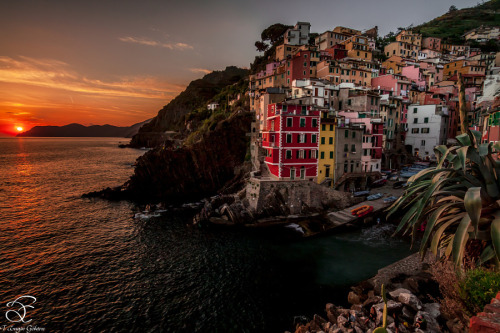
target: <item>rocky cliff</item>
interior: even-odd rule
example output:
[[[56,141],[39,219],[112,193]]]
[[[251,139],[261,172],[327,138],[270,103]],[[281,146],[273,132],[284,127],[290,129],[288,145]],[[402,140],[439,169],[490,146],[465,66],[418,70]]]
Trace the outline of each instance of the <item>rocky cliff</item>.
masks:
[[[159,111],[157,116],[152,119],[149,123],[141,127],[138,134],[134,136],[130,144],[133,147],[154,147],[161,143],[164,139],[163,135],[165,131],[176,131],[183,130],[185,126],[185,116],[198,108],[205,108],[209,101],[221,91],[225,87],[233,84],[239,81],[248,75],[248,70],[230,66],[222,71],[215,71],[206,75],[202,78],[191,82],[186,89]]]
[[[226,119],[219,122],[213,130],[206,133],[202,139],[193,145],[176,148],[157,148],[150,151],[138,159],[134,174],[125,186],[124,191],[125,196],[136,201],[150,202],[159,201],[178,201],[194,200],[214,194],[236,176],[235,171],[244,162],[250,140],[245,134],[250,131],[250,125],[253,119],[253,115],[242,111],[238,111]]]

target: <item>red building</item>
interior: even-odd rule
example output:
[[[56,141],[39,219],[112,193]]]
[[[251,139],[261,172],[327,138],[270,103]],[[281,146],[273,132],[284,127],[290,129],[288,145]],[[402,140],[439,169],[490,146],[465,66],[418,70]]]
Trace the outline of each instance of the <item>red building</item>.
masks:
[[[286,60],[286,83],[289,87],[294,80],[299,79],[308,79],[312,77],[315,77],[316,73],[315,74],[316,65],[319,60],[320,52],[312,52],[308,50],[301,50],[295,54],[292,58]]]
[[[314,109],[310,106],[302,105],[270,104],[268,108],[267,126],[263,132],[262,147],[267,150],[267,156],[265,161],[272,175],[279,179],[285,180],[296,179],[312,179],[317,177],[318,154],[319,144],[319,131],[320,111]]]

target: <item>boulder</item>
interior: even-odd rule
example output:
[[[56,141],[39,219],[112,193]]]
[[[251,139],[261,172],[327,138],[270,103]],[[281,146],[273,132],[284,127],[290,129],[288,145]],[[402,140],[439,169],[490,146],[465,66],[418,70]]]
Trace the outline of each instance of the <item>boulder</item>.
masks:
[[[423,311],[429,313],[430,316],[436,319],[441,315],[440,309],[440,305],[437,303],[428,303],[423,305]]]
[[[350,291],[348,295],[348,301],[349,303],[354,305],[355,304],[360,304],[361,302],[361,297],[353,291]]]
[[[367,309],[367,310],[373,306],[374,305],[381,302],[382,300],[383,299],[379,296],[375,296],[368,298],[363,304],[363,308]]]
[[[390,297],[395,300],[398,300],[400,294],[403,293],[410,294],[412,293],[408,290],[403,288],[399,288],[393,291],[389,292]]]
[[[414,318],[416,313],[412,308],[408,306],[404,306],[402,310],[402,314],[403,318],[407,320],[408,321],[413,321]]]
[[[399,302],[400,302],[411,307],[412,308],[417,311],[421,310],[423,308],[422,303],[416,296],[410,293],[400,293],[398,297]]]
[[[347,318],[342,315],[339,315],[337,318],[337,325],[340,327],[344,327],[344,325],[348,322]]]
[[[436,319],[432,315],[427,312],[423,311],[418,311],[415,317],[415,321],[414,324],[415,324],[418,317],[421,316],[425,319],[426,323],[426,327],[421,329],[425,330],[424,331],[429,333],[440,332],[442,331]]]

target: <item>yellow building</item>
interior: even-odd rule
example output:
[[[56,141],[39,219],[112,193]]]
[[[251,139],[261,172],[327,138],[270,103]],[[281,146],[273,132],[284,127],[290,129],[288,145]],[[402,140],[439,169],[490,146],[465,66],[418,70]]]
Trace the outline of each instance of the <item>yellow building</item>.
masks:
[[[335,136],[336,118],[332,112],[326,111],[322,111],[320,122],[320,133],[318,167],[318,172],[317,183],[321,184],[326,181],[331,181],[334,179],[335,163]]]

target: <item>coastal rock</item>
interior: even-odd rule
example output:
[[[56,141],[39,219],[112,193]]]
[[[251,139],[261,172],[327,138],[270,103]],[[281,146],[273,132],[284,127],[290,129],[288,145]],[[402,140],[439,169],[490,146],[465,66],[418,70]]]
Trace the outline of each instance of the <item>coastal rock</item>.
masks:
[[[403,288],[399,288],[393,291],[389,292],[389,294],[392,299],[396,300],[398,299],[400,294],[403,293],[411,294],[412,293],[408,290]]]
[[[399,302],[409,306],[415,310],[421,310],[422,308],[422,302],[414,295],[410,293],[400,293],[398,298]]]
[[[424,311],[418,311],[415,317],[415,319],[414,324],[415,324],[418,317],[421,316],[425,319],[426,323],[426,327],[421,329],[423,330],[430,333],[441,332],[441,329],[437,321],[433,316],[428,313]]]
[[[430,315],[432,317],[436,319],[437,318],[441,315],[440,309],[440,305],[437,303],[428,303],[423,305],[423,311],[424,311]]]
[[[348,295],[348,301],[349,303],[354,305],[355,304],[359,304],[361,303],[361,299],[359,295],[352,291],[350,291]]]
[[[402,314],[403,318],[407,320],[411,320],[412,321],[415,316],[416,312],[410,307],[408,306],[404,306],[402,310]]]

